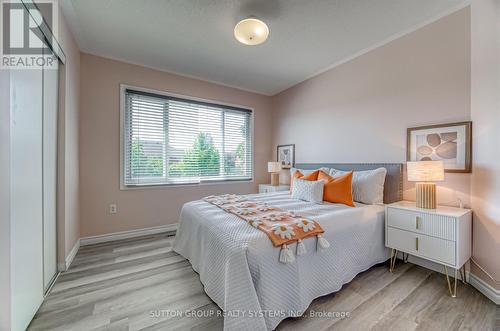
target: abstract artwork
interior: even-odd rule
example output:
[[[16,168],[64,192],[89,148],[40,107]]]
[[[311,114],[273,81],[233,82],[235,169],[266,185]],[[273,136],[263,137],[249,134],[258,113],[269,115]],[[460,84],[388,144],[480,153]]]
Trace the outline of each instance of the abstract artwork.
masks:
[[[284,169],[288,169],[294,166],[295,152],[295,146],[294,144],[291,144],[287,145],[278,145],[277,148],[277,162],[281,162],[283,170]]]
[[[471,172],[471,122],[463,122],[412,128],[407,129],[407,161],[424,161],[439,160],[443,161],[446,172]]]

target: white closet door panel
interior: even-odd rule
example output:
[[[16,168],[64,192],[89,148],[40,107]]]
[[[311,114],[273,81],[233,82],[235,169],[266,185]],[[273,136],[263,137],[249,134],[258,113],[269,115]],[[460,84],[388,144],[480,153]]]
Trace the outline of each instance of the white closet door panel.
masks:
[[[42,70],[29,69],[31,70],[11,70],[11,225],[11,246],[12,311],[12,330],[24,330],[34,315],[43,299],[42,214],[43,216],[42,186]]]
[[[57,254],[56,219],[57,153],[57,120],[58,98],[58,70],[54,69],[44,68],[43,77],[43,244],[44,288],[46,291],[57,272]]]

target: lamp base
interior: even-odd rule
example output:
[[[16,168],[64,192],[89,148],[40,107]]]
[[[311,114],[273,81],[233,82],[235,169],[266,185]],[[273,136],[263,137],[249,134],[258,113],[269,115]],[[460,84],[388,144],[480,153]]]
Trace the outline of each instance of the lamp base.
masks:
[[[436,189],[436,183],[416,183],[416,204],[417,208],[432,209],[436,209],[437,204]]]
[[[271,173],[271,186],[279,186],[279,173]]]

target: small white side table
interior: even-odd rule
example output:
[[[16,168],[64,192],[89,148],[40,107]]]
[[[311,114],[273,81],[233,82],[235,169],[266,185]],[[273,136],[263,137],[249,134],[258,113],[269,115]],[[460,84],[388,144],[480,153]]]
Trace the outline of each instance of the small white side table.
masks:
[[[447,279],[449,292],[452,297],[456,297],[457,274],[459,270],[463,281],[465,284],[465,263],[471,258],[472,210],[441,206],[436,209],[428,209],[416,208],[415,202],[402,201],[386,205],[385,240],[386,246],[392,249],[390,268],[391,273],[394,268],[398,251],[403,252],[403,258],[406,262],[408,254],[438,263],[444,266]],[[452,287],[448,274],[448,267],[453,268],[455,281]]]
[[[289,185],[285,185],[273,186],[269,184],[259,184],[259,193],[265,193],[283,191],[288,191],[290,190],[290,186]]]

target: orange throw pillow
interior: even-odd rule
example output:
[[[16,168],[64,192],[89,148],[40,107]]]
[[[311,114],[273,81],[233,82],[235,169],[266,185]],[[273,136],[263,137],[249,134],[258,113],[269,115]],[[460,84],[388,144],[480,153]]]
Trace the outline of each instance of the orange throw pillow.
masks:
[[[293,182],[295,178],[298,178],[311,181],[315,181],[318,180],[318,176],[320,172],[319,170],[314,171],[309,174],[304,176],[299,170],[296,170],[292,178],[291,177],[290,187],[290,191],[291,191],[293,186]]]
[[[318,174],[318,180],[324,180],[325,182],[323,194],[323,200],[328,202],[344,204],[348,206],[354,207],[352,192],[352,179],[353,175],[352,171],[342,176],[336,177],[332,177],[322,171]]]

